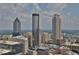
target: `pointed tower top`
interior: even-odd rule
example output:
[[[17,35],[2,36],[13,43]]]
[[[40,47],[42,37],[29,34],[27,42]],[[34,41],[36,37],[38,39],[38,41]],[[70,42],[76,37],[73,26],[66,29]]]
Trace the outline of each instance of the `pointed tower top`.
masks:
[[[20,22],[18,18],[19,17],[16,17],[15,22],[18,21],[16,22]]]
[[[55,16],[59,16],[61,15],[55,14],[53,15]]]

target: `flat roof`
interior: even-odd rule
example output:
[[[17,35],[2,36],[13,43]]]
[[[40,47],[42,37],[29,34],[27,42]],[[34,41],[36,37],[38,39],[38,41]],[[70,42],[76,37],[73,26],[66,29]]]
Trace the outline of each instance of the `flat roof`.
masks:
[[[48,47],[38,47],[38,49],[48,49]]]
[[[11,52],[11,50],[3,49],[0,48],[0,55],[3,54],[10,52]]]
[[[73,43],[74,44],[68,43],[63,44],[66,45],[71,46],[75,46],[79,47],[79,44]]]
[[[4,44],[9,45],[21,44],[21,42],[9,41],[2,42],[4,41],[2,40],[0,40],[0,44]]]
[[[59,45],[53,44],[49,44],[50,47],[55,48],[59,48]]]
[[[39,16],[39,14],[38,13],[34,13],[31,15],[35,16]]]
[[[27,40],[27,38],[23,36],[16,36],[12,38],[18,39]]]
[[[79,55],[77,53],[70,51],[65,51],[70,55]]]

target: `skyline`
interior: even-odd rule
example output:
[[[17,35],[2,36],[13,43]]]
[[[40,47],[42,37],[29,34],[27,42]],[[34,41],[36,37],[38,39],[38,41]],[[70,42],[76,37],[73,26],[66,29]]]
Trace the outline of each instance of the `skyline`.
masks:
[[[34,8],[38,9],[34,11],[37,12],[40,14],[40,29],[48,29],[46,30],[52,29],[52,22],[51,22],[53,18],[53,15],[56,13],[60,15],[62,23],[61,25],[62,29],[69,29],[70,31],[70,29],[74,30],[72,29],[79,30],[79,25],[78,27],[79,23],[79,17],[77,16],[79,16],[78,12],[79,8],[78,9],[79,4],[71,4],[73,3],[67,4],[58,3],[60,4],[51,3],[53,4],[47,3],[49,4],[43,3],[45,4],[41,3],[43,4],[31,4],[33,3],[29,4],[31,3],[25,4],[18,3],[14,4],[15,3],[8,4],[10,3],[5,4],[1,3],[3,4],[0,4],[0,30],[5,30],[3,29],[8,30],[12,30],[13,28],[12,29],[13,25],[13,22],[17,16],[21,22],[22,26],[22,30],[26,30],[27,28],[27,30],[32,29],[32,25],[31,27],[32,23],[32,18],[33,8]],[[46,16],[42,13],[44,13],[52,15],[52,17]],[[42,12],[37,11],[39,10]]]

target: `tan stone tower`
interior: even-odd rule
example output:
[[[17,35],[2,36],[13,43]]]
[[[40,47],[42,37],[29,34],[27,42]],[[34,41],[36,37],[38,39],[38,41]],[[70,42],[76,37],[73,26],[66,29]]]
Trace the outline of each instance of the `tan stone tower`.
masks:
[[[41,43],[45,43],[44,44],[48,42],[48,33],[47,32],[43,32],[41,36]]]
[[[53,19],[52,22],[52,27],[53,39],[53,43],[56,44],[57,44],[57,40],[60,39],[61,33],[61,20],[59,15],[55,14]]]
[[[33,44],[32,39],[32,32],[27,32],[25,35],[26,38],[27,36],[28,40],[28,47],[31,48]]]

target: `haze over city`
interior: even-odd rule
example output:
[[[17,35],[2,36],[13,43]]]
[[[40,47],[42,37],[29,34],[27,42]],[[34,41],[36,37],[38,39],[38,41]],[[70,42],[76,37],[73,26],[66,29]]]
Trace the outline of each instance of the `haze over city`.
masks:
[[[17,16],[21,22],[21,26],[22,30],[31,30],[32,28],[32,16],[31,15],[34,11],[40,14],[40,29],[51,30],[52,28],[52,22],[51,22],[53,18],[53,16],[56,12],[57,14],[61,15],[62,22],[61,27],[63,31],[63,29],[66,30],[79,30],[79,7],[78,9],[79,5],[79,4],[71,4],[73,3],[69,4],[68,3],[66,4],[62,3],[64,4],[57,3],[59,4],[54,4],[50,3],[52,4],[47,3],[43,4],[39,3],[41,4],[31,4],[33,3],[27,4],[28,3],[24,4],[19,4],[21,3],[17,4],[14,3],[10,4],[9,4],[4,3],[0,4],[0,30],[12,30],[13,28],[13,22]],[[50,14],[52,17],[48,16]]]
[[[4,3],[6,4],[0,4],[0,55],[79,55],[79,23],[78,10],[79,10],[78,6],[79,4],[59,4],[57,3],[58,4],[51,3],[53,4],[45,3],[37,3],[39,4],[33,3],[25,4],[19,3],[15,3],[17,4],[13,3],[12,4],[6,3],[8,4]]]

